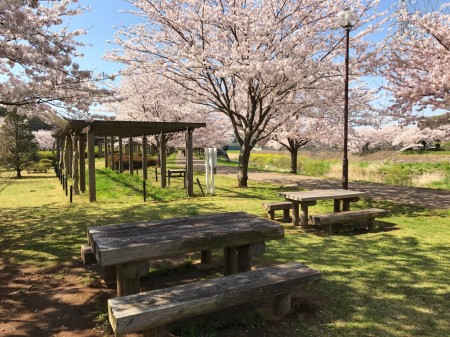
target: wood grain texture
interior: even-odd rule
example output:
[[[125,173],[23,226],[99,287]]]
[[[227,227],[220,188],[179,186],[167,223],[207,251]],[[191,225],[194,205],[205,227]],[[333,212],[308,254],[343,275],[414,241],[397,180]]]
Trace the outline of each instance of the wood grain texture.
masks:
[[[264,203],[261,205],[268,211],[280,210],[291,209],[292,207],[292,203],[288,201],[284,201],[282,202]]]
[[[300,201],[313,201],[317,200],[338,199],[345,199],[359,197],[364,196],[365,192],[347,190],[339,189],[328,189],[326,190],[315,190],[295,192],[280,192],[279,195],[283,197],[287,200]]]
[[[161,257],[169,255],[220,248],[239,246],[284,238],[284,231],[283,227],[272,221],[242,212],[233,212],[194,217],[163,220],[88,228],[88,240],[99,264],[103,266]]]
[[[331,224],[343,221],[353,221],[367,219],[373,219],[378,216],[382,216],[387,214],[386,210],[375,208],[367,209],[352,211],[345,211],[336,213],[322,214],[317,214],[310,217],[311,222],[317,225]]]
[[[264,298],[290,293],[307,284],[314,282],[320,278],[320,273],[299,263],[289,263],[275,266],[193,283],[122,297],[108,299],[108,309],[110,322],[116,335],[122,335],[128,333],[154,328],[173,322],[241,304],[255,301]],[[290,307],[289,296],[280,296],[278,300],[278,310],[283,313]]]

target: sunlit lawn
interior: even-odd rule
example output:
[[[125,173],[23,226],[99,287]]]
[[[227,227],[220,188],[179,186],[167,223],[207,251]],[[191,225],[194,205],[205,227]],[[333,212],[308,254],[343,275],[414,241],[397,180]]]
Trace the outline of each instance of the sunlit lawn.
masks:
[[[301,261],[322,272],[323,280],[308,289],[314,299],[311,310],[315,313],[314,320],[300,316],[275,325],[267,324],[267,331],[273,336],[356,336],[426,336],[443,337],[449,335],[450,327],[450,231],[449,210],[432,210],[388,203],[377,203],[366,200],[358,203],[358,207],[373,206],[388,209],[391,215],[383,220],[396,224],[395,229],[370,233],[324,236],[303,232],[285,223],[286,236],[283,240],[268,243],[265,255],[256,262],[267,263],[289,261]],[[87,195],[75,196],[71,205],[54,174],[29,174],[23,180],[12,179],[12,172],[0,171],[0,238],[1,264],[34,265],[65,262],[79,259],[79,245],[86,242],[86,230],[87,226],[196,215],[229,211],[244,211],[264,217],[261,201],[279,200],[277,195],[282,186],[252,183],[249,189],[236,189],[237,181],[218,176],[216,180],[216,195],[203,197],[198,186],[193,189],[197,197],[187,198],[182,187],[182,180],[176,177],[164,191],[157,187],[153,173],[149,176],[147,202],[143,203],[141,179],[125,174],[119,175],[109,170],[102,170],[97,173],[99,188],[97,203],[89,203]],[[332,206],[328,201],[311,208],[315,212],[330,210]],[[196,174],[200,180],[204,185],[204,176]]]

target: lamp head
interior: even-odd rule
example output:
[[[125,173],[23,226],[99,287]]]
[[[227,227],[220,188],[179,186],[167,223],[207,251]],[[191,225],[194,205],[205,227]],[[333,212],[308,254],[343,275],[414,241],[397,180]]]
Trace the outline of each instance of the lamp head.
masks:
[[[345,29],[351,29],[355,24],[358,18],[358,14],[356,10],[352,8],[345,8],[345,9],[339,12],[337,16],[338,16],[338,22],[341,27]]]

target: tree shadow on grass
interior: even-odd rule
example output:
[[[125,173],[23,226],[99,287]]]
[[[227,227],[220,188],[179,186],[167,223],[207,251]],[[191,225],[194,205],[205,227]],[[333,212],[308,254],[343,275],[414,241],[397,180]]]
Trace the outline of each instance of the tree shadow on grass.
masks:
[[[446,286],[449,272],[445,257],[447,247],[443,244],[427,244],[412,236],[395,237],[389,233],[377,233],[373,235],[317,237],[311,236],[304,240],[309,234],[297,232],[287,234],[284,240],[269,242],[267,250],[259,262],[264,263],[278,261],[301,261],[322,272],[323,280],[311,289],[320,297],[328,300],[315,303],[318,314],[317,324],[305,325],[300,318],[293,317],[290,322],[304,330],[304,335],[320,336],[332,331],[338,336],[381,336],[394,337],[402,335],[406,329],[408,336],[443,336],[450,321],[448,303],[450,303]],[[63,209],[49,204],[38,207],[9,208],[1,209],[0,236],[1,261],[14,283],[15,275],[21,275],[24,265],[69,264],[69,268],[75,268],[79,262],[79,247],[86,242],[86,227],[216,213],[223,211],[217,203],[207,202],[196,205],[186,199],[175,202],[126,205],[94,204],[88,207],[84,205],[72,205]],[[19,335],[47,336],[50,331],[54,333],[62,331],[64,325],[73,332],[81,329],[66,315],[80,316],[86,327],[94,326],[93,317],[86,312],[92,309],[92,303],[74,306],[55,297],[48,292],[28,291],[18,300],[17,309],[30,314],[29,319],[17,323]],[[424,209],[401,205],[392,207],[393,214],[419,216]],[[34,298],[43,304],[36,313],[29,312]],[[5,283],[1,281],[0,294],[9,293]],[[303,336],[294,334],[295,329],[285,332],[285,336]],[[49,287],[57,287],[57,283],[49,279]],[[72,291],[82,293],[74,283]],[[79,335],[90,335],[84,332]]]
[[[11,313],[3,318],[4,326],[14,327],[15,331],[8,329],[7,336],[46,336],[67,331],[74,335],[91,336],[103,336],[100,330],[94,332],[96,315],[93,311],[100,304],[106,303],[105,293],[112,293],[104,285],[91,287],[79,283],[88,267],[80,265],[80,245],[87,242],[86,236],[87,228],[93,226],[161,219],[165,218],[169,215],[173,217],[183,217],[217,212],[217,208],[212,204],[193,205],[187,204],[180,207],[179,203],[156,203],[151,204],[126,206],[122,205],[112,206],[97,204],[87,207],[83,205],[71,205],[64,209],[49,204],[38,207],[7,208],[1,209],[0,235],[0,267],[2,271],[0,277],[0,297],[5,298],[0,304],[1,311]],[[73,296],[80,298],[80,304],[66,303],[61,288],[62,283],[65,291],[71,291]],[[75,280],[67,280],[64,275],[58,277],[61,268],[70,268],[69,274],[75,275]],[[90,288],[94,295],[85,293]],[[35,270],[29,273],[28,269]]]
[[[445,259],[445,244],[428,245],[421,243],[415,236],[395,237],[387,233],[380,233],[370,236],[354,236],[350,237],[336,236],[314,239],[306,244],[302,244],[306,236],[291,234],[281,242],[272,242],[262,259],[267,260],[300,261],[322,272],[322,281],[313,288],[332,302],[330,306],[321,308],[326,324],[330,324],[338,336],[384,336],[391,337],[403,335],[412,336],[443,336],[448,329],[449,315],[449,300],[447,291],[448,265],[442,264]]]

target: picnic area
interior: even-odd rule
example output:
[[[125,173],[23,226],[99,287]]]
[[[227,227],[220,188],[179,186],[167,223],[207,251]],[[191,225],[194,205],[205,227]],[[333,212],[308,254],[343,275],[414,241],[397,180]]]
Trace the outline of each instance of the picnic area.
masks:
[[[358,336],[370,334],[385,336],[441,336],[448,328],[448,243],[448,207],[437,208],[393,202],[395,195],[390,198],[369,197],[365,191],[350,196],[351,211],[381,209],[388,214],[374,220],[390,224],[369,230],[366,225],[355,228],[346,227],[332,234],[313,225],[306,230],[292,223],[291,204],[286,220],[282,210],[275,211],[273,222],[261,203],[284,203],[284,195],[302,199],[309,192],[300,187],[303,176],[253,171],[253,177],[267,182],[252,180],[249,189],[234,188],[233,168],[219,165],[215,179],[215,195],[203,197],[197,185],[194,189],[194,197],[186,197],[183,177],[176,177],[163,190],[149,169],[149,200],[144,203],[140,196],[133,197],[129,186],[126,199],[105,192],[103,178],[118,182],[115,172],[101,167],[103,160],[97,158],[98,201],[91,204],[88,194],[76,196],[70,204],[55,173],[31,173],[23,180],[10,179],[7,171],[1,171],[2,235],[1,311],[4,317],[0,329],[5,335],[62,336],[96,336],[113,335],[110,320],[119,333],[147,329],[145,333],[166,336],[322,336],[327,330],[330,336]],[[122,306],[148,302],[144,296],[163,297],[183,307],[171,309],[184,314],[167,314],[165,307],[147,306],[157,311],[142,312],[140,318],[127,315]],[[308,215],[336,214],[336,203],[327,188],[330,180],[322,180],[326,196],[314,194],[315,204],[308,209]],[[287,265],[292,274],[283,273],[283,279],[296,290],[288,299],[281,297],[277,310],[272,307],[272,297],[287,286],[263,276]],[[250,240],[246,241],[245,231],[238,235],[231,227],[215,226],[212,218],[225,225],[226,214],[248,226]],[[112,244],[126,241],[114,239],[114,232],[137,234],[129,252],[115,249]],[[80,246],[93,246],[94,263],[84,265],[80,254]],[[202,287],[225,290],[214,290],[209,296],[222,296],[213,309]],[[168,157],[168,167],[175,170],[184,163],[176,160],[179,153]],[[116,282],[116,263],[121,266],[124,283]],[[275,227],[258,237],[255,233],[266,224]],[[164,328],[149,323],[145,325],[130,322],[154,322],[164,322]],[[449,198],[448,192],[436,191],[436,198]],[[248,250],[252,245],[265,241],[262,249]],[[204,172],[195,170],[195,177],[204,178]],[[139,240],[149,243],[148,249],[139,244]],[[199,303],[197,309],[192,308],[192,299]],[[259,292],[260,287],[269,287],[264,294]],[[169,294],[171,289],[184,298]],[[292,185],[293,180],[298,180],[298,188]],[[134,281],[124,274],[133,273]],[[300,274],[310,270],[311,276]],[[27,205],[22,205],[25,194]],[[282,180],[291,182],[284,186]]]

